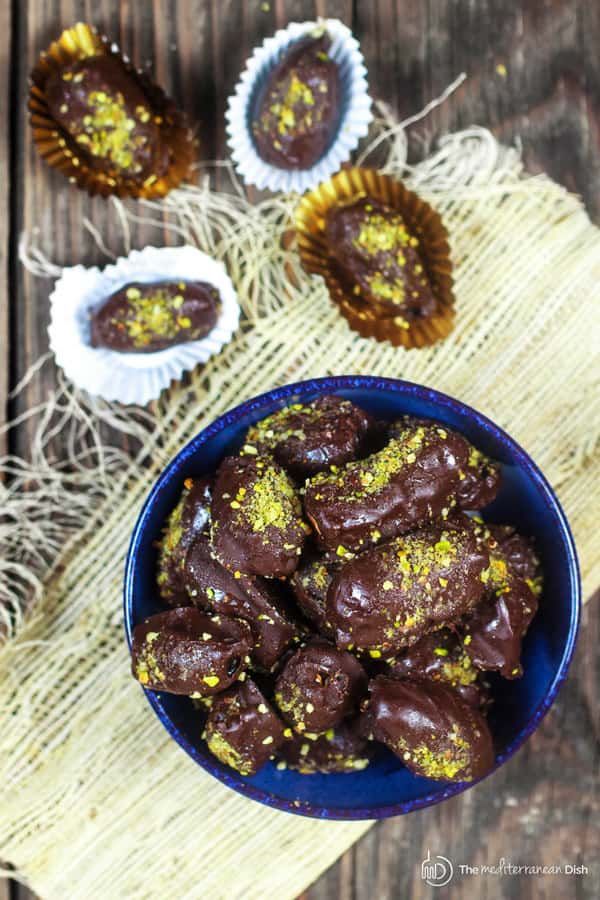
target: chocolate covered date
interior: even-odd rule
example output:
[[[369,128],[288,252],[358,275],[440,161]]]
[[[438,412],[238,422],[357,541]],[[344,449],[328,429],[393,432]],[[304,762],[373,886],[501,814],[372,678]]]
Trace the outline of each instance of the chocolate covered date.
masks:
[[[182,606],[189,605],[189,599],[185,581],[185,563],[188,550],[193,541],[206,529],[210,518],[211,482],[209,478],[195,479],[187,478],[184,483],[184,488],[180,499],[170,515],[163,530],[159,546],[157,582],[161,599],[170,606]]]
[[[314,639],[310,643],[296,651],[286,663],[277,679],[275,687],[275,700],[283,716],[298,733],[319,733],[339,724],[344,717],[355,711],[367,687],[367,677],[358,660],[351,654],[337,649],[321,639]]]
[[[538,608],[538,602],[535,582],[528,584],[525,580],[514,575],[504,558],[493,555],[486,582],[489,594],[467,619],[462,630],[464,647],[474,665],[483,671],[497,671],[506,678],[512,679],[521,676],[523,671],[520,659],[523,639]]]
[[[300,639],[301,629],[293,617],[281,586],[259,577],[241,574],[237,577],[221,565],[212,555],[208,534],[203,534],[196,539],[188,552],[185,565],[185,579],[188,592],[193,602],[206,607],[214,613],[240,618],[248,622],[255,640],[251,656],[253,663],[263,669],[271,670],[289,646]]]
[[[369,197],[362,197],[349,203],[331,206],[326,215],[324,234],[329,255],[335,260],[339,274],[352,296],[376,308],[383,314],[394,318],[408,327],[415,318],[432,316],[437,311],[437,304],[419,248],[419,238],[410,232],[402,216],[395,210]]]
[[[110,296],[103,305],[94,311],[91,318],[91,343],[93,347],[104,348],[119,352],[136,353],[156,352],[181,343],[199,340],[208,334],[215,325],[220,307],[220,297],[217,289],[207,282],[182,282],[129,283]]]
[[[256,100],[251,126],[258,154],[267,162],[284,169],[307,169],[313,166],[326,151],[334,135],[339,116],[340,78],[337,64],[329,55],[331,40],[327,33],[317,32],[292,43],[267,78]]]
[[[273,577],[287,577],[297,568],[304,541],[309,529],[302,517],[302,508],[293,484],[282,468],[269,457],[249,455],[240,457],[228,457],[219,465],[211,507],[211,539],[215,555],[224,566],[235,573]]]
[[[344,722],[311,739],[298,734],[284,741],[279,751],[279,755],[287,767],[308,775],[320,773],[349,773],[363,770],[369,763],[369,746],[351,722]]]
[[[438,682],[405,679],[401,680],[379,676],[370,683],[370,695],[363,714],[363,730],[387,746],[414,774],[437,780],[452,782],[472,781],[481,777],[492,769],[494,762],[494,751],[490,732],[484,717],[465,701],[450,687]]]
[[[67,133],[77,146],[77,150],[91,166],[106,173],[143,181],[148,177],[162,175],[168,168],[169,154],[161,139],[159,125],[147,97],[133,75],[126,70],[122,62],[114,55],[99,55],[82,59],[51,76],[46,84],[45,92],[49,110],[53,118]]]
[[[388,662],[385,673],[391,677],[404,678],[419,678],[442,682],[454,688],[466,702],[478,708],[485,708],[490,700],[487,685],[483,682],[481,672],[476,668],[457,634],[449,629],[442,629],[424,636],[416,643]]]
[[[335,396],[326,395],[306,404],[296,403],[282,409],[249,428],[246,440],[251,449],[270,452],[280,464],[295,477],[302,478],[316,474],[332,465],[341,465],[359,456],[374,423],[369,415],[349,401]]]
[[[375,658],[410,645],[426,634],[456,621],[475,606],[485,592],[484,579],[489,566],[489,556],[466,516],[464,522],[433,526],[398,538],[363,553],[343,566],[333,579],[327,595],[326,620],[334,628],[336,643],[339,647],[368,651]]]
[[[257,685],[248,677],[244,682],[229,689],[214,699],[207,718],[205,729],[205,736],[208,749],[222,763],[229,766],[245,776],[255,774],[275,752],[283,741],[283,725]]]
[[[393,426],[391,439],[384,448],[363,460],[351,462],[338,471],[318,474],[306,484],[305,511],[323,545],[337,551],[342,558],[346,552],[359,551],[378,541],[410,531],[437,517],[445,518],[457,504],[457,495],[461,482],[467,480],[467,471],[481,464],[468,442],[460,435],[435,423],[405,418]]]
[[[243,621],[222,616],[209,616],[191,607],[170,610],[145,619],[134,629],[132,647],[132,670],[135,677],[145,688],[178,694],[210,696],[229,687],[246,667],[253,641],[249,626]]]
[[[326,603],[327,593],[332,580],[339,566],[329,563],[325,557],[315,556],[302,561],[299,567],[290,578],[290,583],[293,589],[297,603],[305,617],[320,633],[331,634],[331,629],[326,620]]]

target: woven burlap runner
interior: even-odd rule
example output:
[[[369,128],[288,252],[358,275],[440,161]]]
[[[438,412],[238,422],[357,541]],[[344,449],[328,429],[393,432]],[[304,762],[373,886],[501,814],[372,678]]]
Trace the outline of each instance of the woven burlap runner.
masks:
[[[3,461],[13,476],[12,487],[3,489],[3,558],[0,585],[13,606],[4,628],[12,631],[0,652],[0,854],[46,900],[108,900],[114,898],[293,898],[369,827],[369,823],[326,823],[275,812],[229,792],[192,763],[166,735],[131,677],[120,619],[124,559],[131,530],[146,493],[166,461],[193,434],[220,413],[248,397],[285,382],[324,374],[369,373],[405,378],[447,391],[492,417],[531,452],[557,490],[576,534],[586,593],[600,584],[600,556],[596,534],[600,498],[599,391],[600,234],[590,223],[578,200],[544,177],[523,178],[517,154],[500,147],[487,132],[475,129],[448,137],[437,154],[414,169],[405,169],[403,132],[390,133],[386,171],[405,176],[409,184],[439,208],[450,231],[456,275],[457,327],[448,340],[428,350],[406,352],[356,337],[333,308],[320,281],[303,275],[283,233],[289,228],[292,201],[279,198],[251,207],[242,196],[220,195],[193,188],[176,192],[160,205],[146,204],[146,217],[162,223],[165,216],[177,236],[224,260],[238,289],[246,317],[244,328],[222,355],[193,377],[190,387],[163,396],[157,416],[125,416],[115,407],[85,401],[67,386],[36,413],[42,418],[29,462]],[[133,460],[103,444],[100,419],[128,430],[143,449]],[[58,420],[70,433],[70,471],[61,470],[48,454],[48,439]],[[20,617],[21,597],[37,591],[33,612],[24,622]],[[30,267],[47,272],[47,263],[31,249],[27,256]],[[34,493],[20,491],[25,480]]]

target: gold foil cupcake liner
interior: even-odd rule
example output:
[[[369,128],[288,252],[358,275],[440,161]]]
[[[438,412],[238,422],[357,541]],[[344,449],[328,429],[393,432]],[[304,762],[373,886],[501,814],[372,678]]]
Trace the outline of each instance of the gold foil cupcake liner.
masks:
[[[121,54],[117,46],[87,23],[78,23],[73,27],[68,29],[42,53],[30,77],[29,109],[34,141],[38,151],[47,163],[91,195],[134,197],[150,199],[164,196],[189,176],[198,149],[197,144],[183,114],[159,86]],[[143,180],[107,173],[91,166],[77,143],[52,117],[46,100],[45,87],[50,77],[82,59],[101,55],[117,57],[126,71],[137,83],[146,96],[160,130],[160,135],[169,153],[168,170],[162,174],[152,174]]]
[[[300,257],[305,271],[323,276],[332,299],[352,328],[364,337],[372,337],[380,341],[389,341],[395,346],[414,348],[429,346],[447,337],[454,325],[454,303],[452,269],[447,231],[438,212],[401,182],[376,170],[356,167],[343,170],[302,198],[295,212],[295,219]],[[419,250],[437,305],[435,315],[407,321],[401,316],[395,316],[381,304],[368,301],[356,295],[340,277],[336,264],[328,252],[324,232],[327,211],[332,207],[346,204],[362,196],[367,196],[390,207],[402,215],[409,232],[419,238]]]

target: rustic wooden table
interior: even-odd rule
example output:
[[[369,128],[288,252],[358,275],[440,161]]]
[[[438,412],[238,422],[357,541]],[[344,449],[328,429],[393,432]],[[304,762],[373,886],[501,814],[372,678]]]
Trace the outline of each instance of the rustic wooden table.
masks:
[[[363,45],[373,95],[386,100],[401,117],[414,114],[464,70],[470,77],[453,96],[410,133],[412,157],[422,156],[441,133],[475,123],[489,127],[505,141],[520,141],[528,170],[543,171],[582,195],[593,218],[600,219],[600,4],[595,0],[270,0],[29,0],[5,0],[0,4],[1,62],[0,102],[5,123],[0,171],[0,272],[3,282],[0,311],[0,388],[3,398],[35,359],[47,350],[48,283],[31,277],[17,262],[19,233],[39,227],[46,252],[59,263],[94,262],[98,258],[92,239],[80,226],[85,215],[97,226],[110,246],[105,203],[82,195],[45,167],[33,150],[26,120],[27,75],[39,52],[66,27],[79,20],[94,22],[139,64],[146,65],[200,126],[204,157],[214,159],[225,156],[224,115],[226,100],[252,47],[285,23],[325,15],[339,17],[350,25]],[[588,605],[573,669],[555,707],[527,746],[489,781],[443,805],[379,824],[302,896],[308,900],[450,897],[457,898],[590,898],[600,896],[600,736],[599,673],[600,619],[597,602]],[[591,870],[586,877],[456,876],[448,888],[432,889],[422,882],[420,864],[429,850],[463,864],[497,863],[501,856],[515,864],[584,864]],[[34,380],[19,400],[4,400],[0,416],[11,417],[37,401],[55,381],[48,366],[42,378]],[[26,453],[30,435],[26,425],[13,432],[2,451]],[[31,897],[24,888],[0,886],[0,900]],[[143,245],[142,228],[133,238]]]

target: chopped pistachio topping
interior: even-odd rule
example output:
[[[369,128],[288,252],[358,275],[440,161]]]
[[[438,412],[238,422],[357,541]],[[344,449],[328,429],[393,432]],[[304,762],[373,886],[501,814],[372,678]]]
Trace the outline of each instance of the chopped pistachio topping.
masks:
[[[206,736],[206,740],[208,748],[219,761],[233,768],[243,775],[249,775],[252,771],[252,762],[245,759],[219,732],[213,731]]]
[[[294,524],[301,524],[301,505],[292,482],[284,472],[272,464],[265,463],[260,471],[260,476],[252,481],[248,488],[240,488],[234,501],[230,504],[236,511],[238,517],[246,523],[255,532],[263,532],[270,528],[285,530]]]
[[[361,225],[359,233],[354,242],[355,246],[370,255],[375,255],[382,252],[396,252],[407,246],[418,246],[418,240],[410,235],[401,216],[392,214],[386,217],[374,211],[372,215],[367,215]]]
[[[156,338],[171,340],[177,338],[181,331],[191,328],[192,322],[189,316],[181,315],[180,310],[184,302],[184,297],[179,294],[174,296],[164,289],[155,289],[144,294],[137,288],[130,288],[125,292],[130,305],[112,317],[111,322],[117,329],[125,329],[134,346],[140,348],[147,346]]]
[[[135,173],[142,171],[142,163],[136,159],[136,152],[148,144],[148,136],[136,129],[137,121],[128,115],[123,94],[118,90],[114,95],[104,91],[93,90],[86,95],[90,112],[83,117],[82,122],[77,123],[80,130],[75,139],[80,146],[93,156],[108,160],[117,168],[124,171],[131,170]],[[144,106],[138,106],[135,112],[140,122],[147,122],[150,118],[150,110]],[[83,73],[79,73],[73,80],[81,80]]]

